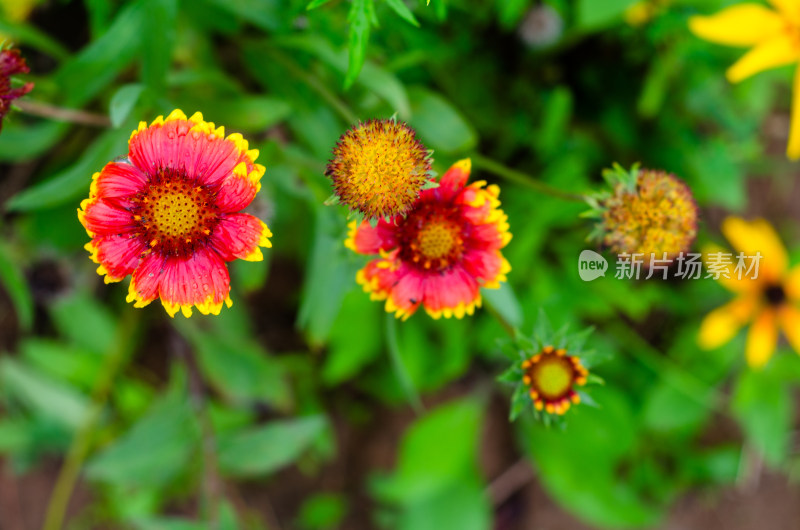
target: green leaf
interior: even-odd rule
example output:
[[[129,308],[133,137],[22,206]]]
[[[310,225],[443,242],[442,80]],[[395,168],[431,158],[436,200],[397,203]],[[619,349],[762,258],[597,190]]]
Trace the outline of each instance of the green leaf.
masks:
[[[577,20],[578,26],[584,29],[592,29],[612,23],[621,18],[627,8],[633,4],[638,0],[605,0],[601,2],[594,0],[578,0],[577,5]]]
[[[348,42],[349,62],[344,84],[345,88],[349,88],[358,77],[364,63],[369,39],[371,21],[374,16],[374,9],[373,0],[353,0],[349,14],[348,21],[350,25]]]
[[[50,314],[61,335],[70,338],[73,344],[96,353],[105,353],[111,350],[117,335],[117,328],[118,324],[113,314],[104,306],[93,297],[84,292],[77,292],[71,296],[62,298],[50,305]]]
[[[329,0],[313,0],[307,5],[306,10],[312,10],[322,6],[331,1]]]
[[[347,511],[347,502],[345,497],[336,494],[318,493],[305,500],[299,511],[297,523],[297,527],[307,530],[325,530],[339,527]]]
[[[166,85],[166,77],[171,64],[173,47],[175,39],[177,12],[177,0],[143,0],[146,17],[146,38],[141,39],[142,67],[142,79],[144,83],[152,93],[157,94],[162,93]]]
[[[33,322],[33,300],[31,295],[29,286],[18,264],[17,260],[13,259],[10,248],[5,244],[0,244],[0,281],[11,299],[21,328],[24,330],[29,330]]]
[[[131,112],[134,108],[144,89],[144,85],[140,84],[127,84],[118,89],[111,98],[109,105],[109,116],[113,127],[118,128],[127,120]]]
[[[478,436],[481,422],[482,408],[480,403],[474,399],[468,398],[443,405],[418,420],[409,429],[403,437],[398,457],[397,469],[392,476],[377,485],[379,495],[384,499],[409,504],[429,498],[457,483],[466,475],[470,475],[476,468]]]
[[[357,266],[350,252],[344,245],[345,235],[342,231],[339,218],[333,210],[321,206],[317,208],[316,231],[305,277],[297,323],[307,334],[312,344],[321,344],[325,342],[341,308],[342,300],[349,289],[354,285]]]
[[[167,484],[188,466],[199,443],[199,430],[185,394],[180,391],[174,390],[169,394],[155,403],[145,415],[141,418],[124,434],[88,463],[86,470],[87,477],[93,480],[134,487],[155,487]]]
[[[12,23],[0,17],[0,34],[9,37],[18,44],[24,44],[52,56],[60,61],[67,59],[70,55],[70,51],[59,42],[40,30],[33,26],[25,23]]]
[[[403,0],[385,0],[387,4],[395,13],[415,27],[419,27],[420,25],[415,16],[408,7]]]
[[[446,153],[455,153],[467,151],[475,147],[478,139],[475,130],[453,106],[441,96],[419,86],[409,90],[409,96],[412,103],[412,116],[409,122],[416,130],[425,145],[437,151],[442,151]]]
[[[343,301],[341,310],[331,330],[328,350],[322,372],[322,381],[328,385],[335,385],[353,377],[366,365],[378,357],[382,352],[382,319],[383,308],[370,299],[360,288],[352,288]],[[358,314],[358,318],[352,317]]]
[[[400,516],[396,527],[400,530],[438,530],[446,528],[452,528],[462,530],[488,530],[492,529],[493,510],[485,491],[484,485],[474,476],[455,483],[434,495],[417,502],[406,504]]]
[[[262,402],[266,402],[278,408],[285,409],[290,405],[291,395],[285,377],[284,371],[276,359],[270,356],[248,333],[240,334],[224,334],[220,332],[225,322],[234,319],[237,314],[233,308],[226,310],[227,316],[220,315],[217,319],[223,318],[214,332],[201,329],[193,321],[181,320],[175,322],[176,327],[190,342],[194,347],[200,367],[208,381],[231,402],[246,405]]]
[[[792,419],[794,415],[792,396],[788,385],[771,372],[769,366],[761,371],[747,370],[742,373],[737,383],[732,402],[732,408],[744,431],[748,441],[758,449],[768,464],[775,466],[785,461],[789,450],[792,432]]]
[[[227,475],[249,477],[269,474],[292,463],[306,451],[328,425],[323,416],[308,416],[289,420],[274,421],[265,426],[252,429],[227,436],[220,436],[218,457],[220,470]]]
[[[68,106],[81,106],[91,100],[116,78],[119,73],[128,66],[139,50],[141,41],[150,37],[145,25],[144,2],[136,2],[125,5],[102,37],[95,40],[61,67],[55,74],[53,79],[62,93]]]
[[[21,211],[28,211],[55,206],[74,200],[83,195],[88,196],[92,173],[99,171],[109,162],[116,157],[127,153],[127,143],[130,136],[130,130],[123,128],[109,130],[104,133],[89,146],[77,162],[43,182],[30,186],[10,199],[7,205],[8,210]]]
[[[481,294],[484,300],[495,310],[496,310],[505,321],[514,328],[518,328],[522,326],[524,317],[522,312],[522,308],[516,296],[512,287],[507,283],[501,283],[499,289],[482,289]]]
[[[72,430],[76,430],[82,426],[88,417],[89,411],[89,404],[85,396],[78,393],[71,387],[52,379],[29,367],[9,357],[0,359],[0,389],[16,397],[34,411]]]
[[[371,61],[366,60],[357,81],[358,84],[373,92],[391,105],[397,112],[401,119],[408,119],[411,113],[411,109],[407,92],[404,86],[394,74]],[[340,72],[345,73],[348,67],[348,59],[346,51],[337,52],[328,41],[316,35],[293,35],[289,37],[285,37],[275,40],[280,46],[296,50],[302,50],[313,55]]]

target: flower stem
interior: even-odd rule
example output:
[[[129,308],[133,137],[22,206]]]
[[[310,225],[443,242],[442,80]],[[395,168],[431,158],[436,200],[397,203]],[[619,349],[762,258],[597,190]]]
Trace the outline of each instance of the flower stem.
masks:
[[[580,202],[584,202],[585,198],[583,195],[564,191],[543,182],[534,178],[529,175],[508,167],[492,159],[477,154],[472,156],[472,160],[476,167],[485,170],[509,181],[526,187],[540,193],[561,199]]]
[[[43,530],[61,530],[65,514],[82,466],[90,449],[95,427],[102,413],[117,375],[126,364],[133,350],[133,339],[141,311],[126,308],[110,350],[105,357],[105,361],[91,394],[91,407],[84,423],[74,437],[60,471],[47,507]]]
[[[418,393],[403,361],[400,351],[399,344],[397,338],[397,325],[396,320],[393,314],[387,312],[386,319],[386,328],[388,348],[394,371],[409,402],[412,407],[417,414],[424,412],[424,407]]]
[[[57,121],[67,122],[98,127],[111,127],[111,121],[107,116],[76,109],[70,109],[59,107],[45,103],[29,100],[21,99],[13,103],[19,110],[28,114],[37,116]]]
[[[198,367],[196,358],[192,349],[181,337],[179,333],[174,332],[173,336],[175,344],[173,348],[177,356],[186,366],[189,384],[190,400],[193,411],[199,422],[201,437],[201,449],[203,469],[202,488],[200,503],[203,518],[209,530],[217,530],[219,526],[219,508],[220,500],[224,495],[225,486],[219,474],[219,469],[217,457],[217,443],[208,409],[208,401],[205,383]]]
[[[270,48],[269,52],[272,57],[294,76],[303,82],[310,88],[319,94],[347,123],[354,124],[359,122],[358,116],[342,101],[332,92],[318,79],[302,68],[287,55],[276,49]]]

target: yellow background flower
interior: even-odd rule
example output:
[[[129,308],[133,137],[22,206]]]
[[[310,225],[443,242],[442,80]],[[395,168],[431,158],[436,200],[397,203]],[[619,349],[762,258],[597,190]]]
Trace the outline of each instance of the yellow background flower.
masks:
[[[749,51],[727,70],[726,75],[730,82],[737,83],[755,74],[765,70],[795,63],[800,59],[800,3],[796,0],[770,0],[774,10],[762,5],[753,3],[745,3],[729,7],[711,16],[694,16],[689,21],[689,26],[692,32],[704,39],[717,43],[730,46],[751,47]],[[792,159],[800,159],[800,68],[795,74],[794,83],[791,124],[786,156]]]
[[[757,277],[738,279],[731,264],[728,278],[721,276],[718,281],[727,289],[738,295],[734,300],[708,314],[702,322],[699,335],[699,345],[706,349],[713,349],[730,341],[744,324],[752,322],[746,341],[746,355],[748,363],[754,367],[762,367],[769,359],[777,346],[778,332],[782,329],[792,348],[800,354],[800,310],[796,307],[800,297],[800,265],[788,270],[788,259],[785,249],[771,225],[762,219],[748,221],[730,216],[722,224],[723,233],[737,251],[747,256],[755,256],[757,252],[762,255]]]

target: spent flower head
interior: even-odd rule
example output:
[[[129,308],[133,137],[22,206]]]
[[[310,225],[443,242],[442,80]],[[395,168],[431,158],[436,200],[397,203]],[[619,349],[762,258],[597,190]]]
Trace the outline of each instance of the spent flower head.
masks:
[[[683,252],[689,251],[697,234],[698,208],[690,190],[684,182],[675,176],[662,170],[640,169],[636,163],[629,171],[616,164],[613,169],[605,170],[602,174],[612,190],[592,195],[586,200],[593,208],[583,215],[598,219],[595,229],[589,236],[589,240],[597,240],[616,253],[641,254],[674,257]]]
[[[532,337],[528,337],[518,333],[514,341],[505,344],[504,351],[512,361],[511,365],[498,379],[514,386],[510,411],[510,420],[514,421],[525,409],[530,409],[536,419],[547,423],[556,422],[573,406],[582,403],[595,405],[585,389],[587,384],[602,383],[601,379],[589,372],[589,368],[598,361],[596,352],[584,349],[584,344],[593,328],[570,334],[566,326],[555,332],[542,312]]]
[[[333,150],[333,157],[328,163],[325,174],[332,180],[334,191],[333,200],[346,206],[361,219],[373,220],[406,214],[416,201],[422,190],[431,186],[431,153],[416,137],[415,131],[406,124],[392,119],[371,120],[356,125],[341,136]]]
[[[30,82],[21,84],[15,83],[11,76],[18,74],[25,74],[30,72],[25,60],[17,49],[5,48],[0,43],[0,129],[2,129],[2,123],[3,119],[9,111],[14,100],[26,94],[32,90],[34,85]]]

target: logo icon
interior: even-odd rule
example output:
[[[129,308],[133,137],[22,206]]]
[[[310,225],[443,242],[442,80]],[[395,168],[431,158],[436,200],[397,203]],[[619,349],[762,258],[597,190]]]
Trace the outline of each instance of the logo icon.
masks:
[[[608,262],[603,256],[591,250],[583,250],[580,254],[578,262],[579,270],[579,275],[582,280],[587,282],[592,281],[601,276],[604,276],[608,268]]]

